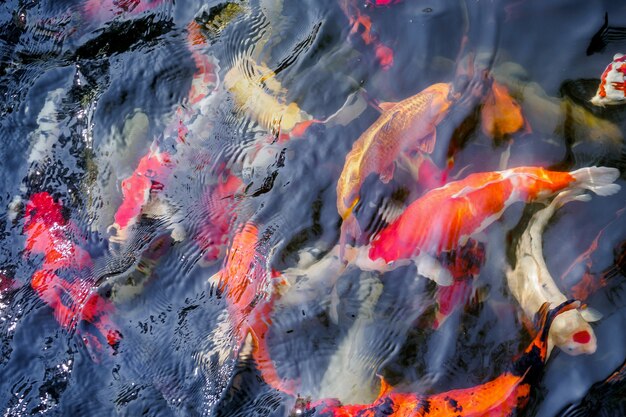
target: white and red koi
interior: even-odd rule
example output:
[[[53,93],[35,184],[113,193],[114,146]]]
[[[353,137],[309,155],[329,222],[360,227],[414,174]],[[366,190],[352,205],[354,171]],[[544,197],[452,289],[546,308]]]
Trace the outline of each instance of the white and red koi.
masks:
[[[557,287],[548,269],[543,255],[542,240],[544,230],[548,222],[558,208],[570,201],[586,201],[590,196],[585,194],[581,195],[571,191],[564,191],[557,195],[547,207],[534,214],[517,244],[515,269],[508,268],[506,273],[508,284],[512,294],[518,301],[527,319],[531,320],[542,305],[547,302],[551,306],[555,306],[565,301],[567,297]],[[596,351],[597,345],[595,333],[589,324],[590,316],[576,309],[565,313],[556,318],[550,330],[548,341],[548,355],[555,345],[570,355],[591,354]]]
[[[54,317],[65,330],[73,331],[81,320],[92,324],[112,347],[116,347],[122,336],[108,315],[114,310],[112,304],[93,290],[94,282],[90,279],[77,279],[74,283],[61,278],[56,274],[60,270],[75,271],[77,274],[92,267],[91,256],[73,241],[75,226],[64,218],[62,211],[63,207],[46,192],[42,192],[33,195],[26,206],[24,229],[26,240],[25,250],[28,256],[43,255],[43,265],[33,274],[31,285],[39,297],[54,310]],[[100,343],[93,335],[83,334],[85,342],[99,351]]]
[[[583,168],[572,172],[562,172],[550,171],[537,167],[520,167],[503,171],[472,174],[462,180],[451,182],[442,187],[430,191],[414,202],[399,217],[376,236],[370,244],[368,256],[370,262],[379,263],[382,257],[383,267],[396,261],[414,259],[418,265],[418,272],[422,274],[437,266],[432,257],[454,249],[485,229],[499,218],[507,207],[516,202],[542,201],[560,191],[568,189],[588,189],[599,195],[609,195],[618,191],[620,186],[612,183],[619,177],[619,172],[616,168],[598,167]],[[451,275],[443,271],[436,271],[444,274],[439,277],[428,276],[443,283],[451,284]],[[423,266],[423,272],[419,269],[420,262]]]
[[[613,58],[613,60],[606,68],[602,74],[600,84],[595,96],[591,99],[591,103],[597,106],[616,105],[626,103],[626,85],[625,81],[626,71],[626,55],[620,54],[616,54]]]

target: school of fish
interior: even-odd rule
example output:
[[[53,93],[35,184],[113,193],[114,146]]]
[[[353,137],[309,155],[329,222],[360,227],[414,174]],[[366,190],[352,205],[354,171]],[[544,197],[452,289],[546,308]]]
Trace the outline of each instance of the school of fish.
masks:
[[[599,345],[592,323],[603,318],[586,302],[590,294],[608,284],[606,280],[624,271],[623,247],[613,269],[592,275],[590,260],[602,234],[569,269],[588,268],[582,280],[570,288],[554,279],[543,249],[543,236],[553,217],[570,214],[561,208],[594,199],[608,199],[620,192],[623,173],[616,167],[590,165],[560,169],[545,165],[520,165],[511,163],[507,151],[529,131],[543,131],[527,106],[534,99],[546,108],[575,115],[577,123],[606,131],[611,143],[622,143],[621,133],[605,119],[597,122],[593,113],[547,96],[530,83],[522,87],[503,64],[486,79],[476,109],[482,134],[493,139],[493,147],[504,148],[500,170],[481,170],[479,163],[460,168],[454,152],[464,146],[437,137],[448,120],[462,105],[463,94],[453,79],[442,80],[391,102],[377,102],[371,106],[379,114],[359,136],[343,138],[349,149],[333,185],[336,197],[337,241],[320,264],[324,269],[313,274],[314,267],[291,271],[274,269],[279,225],[248,214],[251,198],[243,166],[261,167],[263,151],[277,145],[306,140],[310,128],[325,128],[328,119],[304,111],[288,92],[278,73],[253,54],[238,56],[230,63],[213,56],[207,27],[197,19],[187,25],[185,43],[196,69],[186,96],[170,116],[164,130],[135,161],[130,175],[117,177],[116,207],[106,227],[110,244],[131,252],[133,239],[145,226],[166,229],[151,241],[154,254],[143,254],[153,266],[176,245],[191,244],[198,248],[202,268],[218,263],[218,272],[208,273],[206,282],[225,303],[232,342],[226,356],[242,360],[250,356],[263,382],[284,396],[293,416],[516,416],[529,401],[555,348],[571,355],[594,355]],[[475,386],[454,387],[439,393],[406,392],[391,385],[380,376],[380,393],[371,403],[345,403],[339,398],[305,398],[299,395],[307,389],[299,379],[281,375],[279,362],[273,359],[270,337],[278,303],[288,299],[299,281],[294,275],[335,282],[346,271],[357,270],[379,277],[403,267],[435,287],[435,332],[460,308],[475,301],[486,256],[496,249],[486,235],[496,229],[514,206],[534,210],[512,248],[513,259],[502,260],[499,277],[519,306],[515,307],[531,341],[502,374]],[[98,275],[83,233],[69,213],[70,197],[29,188],[16,202],[15,216],[21,216],[24,258],[38,266],[26,282],[65,332],[78,334],[96,362],[116,352],[124,340],[114,299],[97,290],[112,283]],[[220,101],[231,104],[231,113],[254,124],[260,133],[233,157],[202,149],[214,122],[210,114]],[[384,72],[394,67],[394,51],[383,43],[364,7],[351,0],[337,0],[339,9],[348,17],[350,39],[360,38]],[[616,54],[601,76],[596,95],[588,101],[597,107],[625,105],[626,55]],[[165,1],[86,2],[81,17],[92,21],[145,13],[169,3]],[[393,201],[393,209],[377,214],[378,228],[368,229],[367,207],[377,202],[368,200],[367,186],[373,179],[379,189],[393,192],[400,183],[415,191],[402,201]],[[197,205],[186,214],[174,198],[178,178],[190,165],[197,176],[208,173],[211,179],[202,183]],[[367,0],[369,14],[400,4],[401,0]],[[10,292],[20,285],[0,273],[0,292]],[[624,365],[600,386],[613,386],[624,379]],[[186,216],[202,219],[198,228],[187,230],[183,227]],[[590,405],[583,400],[562,412],[567,417]],[[229,16],[222,15],[217,21],[227,27]],[[209,15],[235,8],[209,9]],[[522,90],[533,97],[524,102]],[[335,115],[351,110],[345,105]],[[378,374],[378,368],[362,374]]]

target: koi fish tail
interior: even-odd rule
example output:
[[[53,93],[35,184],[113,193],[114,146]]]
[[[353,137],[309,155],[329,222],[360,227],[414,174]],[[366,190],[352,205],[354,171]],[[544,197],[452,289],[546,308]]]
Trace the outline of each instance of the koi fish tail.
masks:
[[[296,385],[296,381],[286,380],[280,377],[269,352],[266,341],[266,336],[270,323],[269,313],[271,310],[271,305],[269,304],[260,311],[254,313],[255,317],[250,328],[250,333],[252,337],[253,348],[252,351],[252,356],[263,379],[269,386],[277,390],[291,395],[295,395]]]
[[[619,177],[620,173],[618,169],[609,167],[597,167],[587,167],[571,172],[571,176],[575,178],[575,183],[574,187],[576,188],[589,190],[600,196],[608,196],[616,193],[621,189],[620,185],[614,183]]]

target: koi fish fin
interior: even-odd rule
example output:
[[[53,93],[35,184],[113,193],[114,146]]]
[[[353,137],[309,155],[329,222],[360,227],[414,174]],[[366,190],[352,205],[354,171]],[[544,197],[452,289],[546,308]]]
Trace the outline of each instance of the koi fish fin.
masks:
[[[338,126],[336,125],[345,126],[349,124],[364,112],[368,106],[368,102],[361,90],[358,90],[348,96],[342,107],[338,109],[335,113],[329,116],[325,120],[319,121],[329,127]],[[379,107],[377,110],[381,110]]]
[[[588,322],[595,322],[600,320],[604,316],[600,312],[592,308],[587,306],[582,306],[579,311],[583,319]]]
[[[383,397],[391,392],[393,388],[384,378],[382,375],[378,374],[375,375],[380,379],[380,390],[377,399],[379,399]]]
[[[608,196],[616,193],[621,189],[620,185],[614,183],[619,177],[620,173],[618,169],[609,167],[586,167],[572,172],[571,175],[576,179],[575,187],[589,190],[600,196]]]
[[[384,184],[388,184],[391,180],[393,177],[395,169],[395,163],[391,163],[390,165],[383,170],[380,174],[380,179]]]
[[[586,51],[588,56],[598,52],[602,52],[609,43],[617,41],[626,41],[626,28],[620,27],[612,27],[608,25],[608,12],[605,12],[604,22],[600,29],[594,34]]]
[[[412,259],[416,266],[418,274],[430,279],[441,286],[449,286],[453,284],[453,278],[451,273],[435,258],[423,252]]]
[[[382,102],[378,103],[378,105],[383,112],[389,111],[393,109],[393,107],[395,107],[397,103],[395,102]]]

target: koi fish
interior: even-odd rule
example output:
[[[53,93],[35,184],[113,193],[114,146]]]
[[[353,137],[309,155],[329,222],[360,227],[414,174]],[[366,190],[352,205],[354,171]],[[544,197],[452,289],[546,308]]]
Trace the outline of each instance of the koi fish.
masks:
[[[384,6],[388,6],[392,5],[397,4],[403,1],[404,0],[368,0],[367,3],[377,7]]]
[[[118,16],[134,16],[157,7],[163,3],[167,2],[167,0],[89,0],[83,5],[83,10],[85,17],[93,21],[106,22]]]
[[[369,16],[362,14],[355,0],[339,0],[339,5],[342,10],[348,19],[351,30],[350,34],[358,34],[362,40],[366,45],[373,45],[376,58],[383,70],[387,70],[393,65],[394,57],[393,50],[381,42],[376,34],[372,30],[372,22]]]
[[[312,404],[305,401],[296,402],[302,409],[293,411],[292,415],[302,414],[306,411],[320,417],[341,417],[408,416],[449,416],[472,417],[493,415],[508,416],[526,405],[533,385],[537,382],[548,356],[547,351],[548,333],[554,319],[559,315],[577,307],[580,303],[573,301],[568,301],[551,310],[544,306],[539,313],[539,331],[525,351],[513,364],[510,370],[490,381],[474,387],[454,390],[438,394],[428,395],[396,392],[383,379],[379,396],[372,404],[350,405],[343,405],[334,400],[323,400]]]
[[[277,137],[282,133],[288,133],[301,124],[310,124],[314,118],[299,108],[295,102],[287,103],[284,98],[286,93],[280,82],[275,79],[275,73],[264,65],[260,65],[248,58],[243,58],[236,61],[224,78],[224,84],[226,88],[232,95],[236,106],[247,114],[260,125]]]
[[[481,125],[484,133],[495,138],[501,138],[512,134],[522,129],[525,123],[522,114],[521,107],[510,95],[507,87],[494,80],[485,100],[481,112]]]
[[[554,306],[564,302],[567,298],[556,285],[546,265],[542,248],[542,238],[545,227],[558,208],[571,201],[588,201],[590,196],[586,194],[577,194],[577,190],[560,192],[547,207],[534,214],[517,244],[515,270],[508,267],[506,273],[508,284],[512,294],[518,301],[527,318],[532,318],[538,309],[545,303]],[[570,355],[591,354],[596,351],[597,345],[595,333],[588,323],[591,319],[590,315],[577,310],[573,310],[564,313],[555,319],[550,331],[548,341],[548,355],[555,345]]]
[[[403,213],[376,236],[369,246],[368,260],[353,256],[364,268],[386,268],[397,261],[413,259],[418,267],[418,273],[426,276],[441,284],[451,284],[452,276],[432,257],[454,249],[485,229],[499,218],[507,207],[516,202],[543,201],[561,190],[589,190],[601,196],[615,194],[621,187],[613,182],[620,176],[616,168],[600,167],[583,168],[572,172],[556,172],[537,167],[520,167],[507,170],[472,174],[462,180],[451,182],[441,187],[430,191],[409,205]]]
[[[626,86],[625,82],[626,68],[626,55],[619,54],[614,55],[613,60],[606,68],[602,74],[600,84],[595,96],[590,100],[592,104],[603,107],[607,105],[613,105],[624,104],[626,101]]]
[[[217,282],[218,288],[227,302],[232,325],[235,331],[235,337],[239,346],[243,345],[249,335],[252,341],[252,355],[265,382],[272,387],[291,394],[293,390],[291,383],[283,381],[277,372],[268,351],[265,337],[271,323],[270,315],[273,308],[273,295],[276,285],[272,277],[272,272],[268,266],[267,241],[267,236],[260,235],[258,227],[253,222],[248,222],[236,232],[226,258],[224,267],[209,280]]]
[[[116,347],[121,339],[121,334],[108,315],[114,310],[113,305],[98,294],[92,291],[93,283],[88,280],[67,281],[57,276],[57,271],[64,269],[79,271],[91,268],[92,262],[90,255],[72,240],[74,226],[66,220],[62,213],[63,207],[60,203],[55,202],[51,195],[44,191],[33,195],[26,206],[24,228],[26,239],[25,249],[28,254],[44,254],[42,267],[33,274],[31,285],[39,297],[54,310],[54,317],[63,328],[73,332],[80,320],[91,323],[100,333],[111,347]],[[101,345],[95,337],[84,335],[84,341],[99,350]]]
[[[595,383],[578,403],[564,407],[558,415],[558,417],[609,417],[626,415],[626,361],[608,377],[605,380]]]
[[[122,203],[117,210],[114,216],[114,223],[110,228],[110,233],[114,234],[111,238],[112,241],[121,241],[126,240],[129,227],[136,223],[150,200],[152,192],[160,192],[164,187],[174,166],[172,159],[168,153],[162,152],[158,150],[151,150],[148,154],[141,158],[137,167],[131,176],[122,181],[122,189],[123,199]]]
[[[401,153],[415,150],[423,154],[429,154],[433,151],[436,139],[436,126],[447,114],[451,105],[450,95],[451,85],[444,83],[438,83],[431,86],[417,94],[397,103],[381,103],[383,112],[375,122],[359,137],[346,157],[345,164],[337,184],[337,205],[338,211],[343,220],[341,235],[344,240],[349,231],[354,235],[358,234],[358,225],[351,213],[359,201],[360,188],[367,177],[373,173],[378,174],[382,182],[387,183],[392,179],[396,160]]]
[[[225,181],[221,181],[207,190],[202,197],[201,203],[202,216],[206,219],[200,226],[200,230],[195,239],[203,253],[203,262],[210,263],[217,261],[223,254],[227,242],[230,225],[234,223],[234,209],[236,205],[234,197],[235,193],[242,187],[243,183],[237,176],[232,175],[228,175]]]

